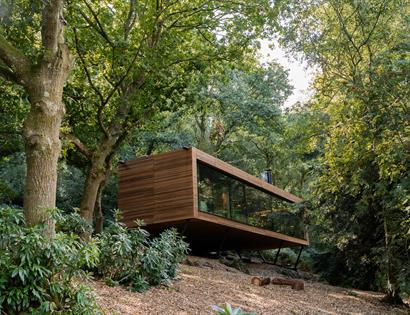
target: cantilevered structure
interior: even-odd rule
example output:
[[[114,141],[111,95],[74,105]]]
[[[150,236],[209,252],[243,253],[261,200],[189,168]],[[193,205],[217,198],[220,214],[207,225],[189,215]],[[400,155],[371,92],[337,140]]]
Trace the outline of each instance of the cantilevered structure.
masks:
[[[126,162],[119,169],[119,191],[118,202],[123,214],[123,221],[130,228],[135,227],[135,219],[142,219],[151,233],[156,234],[166,228],[175,227],[185,236],[194,250],[212,251],[217,250],[268,249],[308,245],[309,241],[301,219],[288,211],[291,204],[300,203],[302,199],[195,148],[188,148],[162,154],[144,157]]]

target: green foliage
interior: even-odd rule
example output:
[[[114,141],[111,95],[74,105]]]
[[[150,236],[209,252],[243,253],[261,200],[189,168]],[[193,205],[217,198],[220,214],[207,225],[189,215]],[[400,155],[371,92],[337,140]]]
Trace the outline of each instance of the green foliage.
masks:
[[[88,277],[82,268],[92,268],[97,264],[99,251],[95,242],[84,243],[77,235],[59,232],[52,238],[43,236],[43,226],[24,227],[23,211],[10,208],[1,208],[0,214],[0,311],[9,314],[19,314],[27,312],[31,314],[100,314],[91,290],[80,282]]]
[[[291,87],[287,80],[287,72],[280,64],[272,63],[265,66],[253,65],[243,69],[224,69],[219,73],[198,73],[194,78],[186,93],[189,101],[192,105],[188,109],[185,114],[188,125],[187,132],[192,134],[193,145],[211,154],[219,156],[223,155],[226,151],[230,152],[230,147],[240,141],[237,136],[244,137],[249,143],[251,138],[256,136],[269,128],[277,130],[280,118],[280,107],[291,92]]]
[[[342,1],[323,0],[302,2],[292,0],[284,15],[283,41],[293,50],[303,52],[309,61],[316,64],[321,71],[316,77],[314,85],[316,93],[307,110],[311,113],[320,112],[324,119],[319,120],[316,146],[325,153],[319,160],[320,164],[313,196],[316,203],[312,209],[313,221],[322,228],[317,243],[319,248],[316,267],[321,270],[331,283],[385,290],[393,302],[400,302],[399,291],[408,290],[409,242],[409,215],[408,211],[410,186],[409,169],[410,157],[408,145],[410,105],[408,84],[410,71],[408,36],[410,30],[408,20],[410,6],[407,2],[375,0],[358,1]]]
[[[74,212],[67,214],[63,214],[58,211],[55,216],[56,220],[56,230],[68,234],[74,234],[79,236],[82,235],[89,235],[93,232],[93,228],[80,216],[78,212]]]
[[[305,251],[301,259],[332,283],[368,289],[410,292],[409,244],[410,240],[409,113],[409,6],[407,1],[365,0],[361,1],[307,0],[269,1],[226,2],[193,0],[189,2],[158,2],[112,1],[108,4],[72,1],[65,3],[67,43],[78,60],[64,91],[67,118],[63,123],[62,134],[74,133],[93,154],[101,149],[103,167],[109,168],[116,163],[115,153],[125,144],[121,154],[125,159],[191,145],[195,145],[255,175],[266,169],[272,169],[274,184],[313,201],[309,208],[313,251]],[[186,246],[175,233],[169,231],[151,241],[142,229],[128,230],[115,220],[98,238],[102,251],[97,270],[112,285],[123,284],[140,291],[154,284],[164,283],[174,276],[177,263],[186,252]],[[25,167],[22,136],[23,122],[28,110],[27,96],[21,88],[8,84],[0,78],[0,204],[23,206]],[[259,66],[255,54],[258,38],[271,34],[278,22],[282,26],[282,42],[289,50],[303,53],[305,58],[319,69],[313,85],[315,93],[309,104],[285,110],[280,108],[291,91],[286,70],[275,62]],[[41,10],[46,2],[0,0],[0,34],[35,61],[43,53],[40,42]],[[74,153],[75,144],[64,142],[63,160],[59,165],[57,206],[68,213],[79,206],[89,160]],[[82,244],[75,234],[92,231],[77,215],[58,215],[56,244]],[[13,220],[1,227],[1,240],[8,238],[21,247],[25,238],[34,242],[38,228],[22,228],[21,212]],[[296,210],[294,214],[277,213],[269,218],[278,232],[287,225],[297,230],[295,216],[307,217]],[[107,182],[103,200],[103,209],[116,208],[116,179],[113,175]],[[291,250],[283,250],[280,262],[293,264],[297,255]],[[7,250],[15,256],[0,257],[16,265],[20,254],[8,245]],[[1,62],[0,68],[14,72]],[[282,19],[275,21],[281,9]],[[43,247],[51,241],[44,240]]]
[[[118,215],[116,215],[114,220],[98,237],[101,253],[101,257],[100,262],[97,267],[97,273],[106,279],[106,282],[111,285],[119,284],[128,286],[131,290],[142,291],[148,289],[150,285],[157,285],[164,284],[176,276],[176,270],[178,265],[186,255],[188,250],[187,244],[177,234],[175,230],[167,230],[152,240],[148,240],[148,233],[144,230],[140,228],[142,222],[138,222],[138,227],[131,229],[127,229],[123,224],[118,221]]]
[[[114,281],[124,285],[130,283],[134,274],[139,273],[141,258],[147,245],[147,241],[148,233],[139,227],[135,229],[127,229],[116,217],[114,221],[101,232],[98,237],[101,253],[101,257],[100,262],[97,267],[97,273],[110,281]]]
[[[82,169],[75,166],[76,165],[70,164],[66,160],[59,161],[58,170],[57,192],[56,199],[56,206],[60,209],[66,212],[71,212],[75,207],[79,207],[82,194],[83,186],[85,179],[84,173]]]
[[[0,160],[0,204],[13,204],[22,207],[23,203],[24,183],[26,171],[25,166],[25,158],[24,154],[20,153],[15,153]]]
[[[235,2],[229,2],[222,5],[218,2],[192,0],[194,1],[172,3],[149,1],[145,3],[136,2],[112,1],[108,4],[94,3],[86,3],[74,1],[67,4],[65,14],[68,26],[66,31],[68,43],[78,59],[64,93],[64,100],[67,110],[67,120],[63,129],[64,134],[74,134],[83,145],[78,146],[78,141],[67,142],[69,155],[75,150],[92,163],[97,161],[105,165],[95,165],[98,169],[103,168],[107,170],[116,163],[115,155],[133,131],[145,132],[163,112],[173,112],[188,104],[185,95],[185,91],[193,76],[202,73],[206,68],[216,72],[219,66],[227,61],[246,61],[253,58],[252,48],[256,46],[259,37],[271,35],[268,31],[275,28],[274,20],[278,13],[279,5],[267,0],[247,1],[246,6]],[[153,143],[160,141],[172,143],[175,137],[159,135],[162,139],[153,139]],[[99,159],[92,159],[84,151],[92,152]]]
[[[21,152],[17,152],[7,156],[0,158],[0,203],[12,205],[23,206],[23,198],[26,170],[25,154]],[[81,169],[69,164],[65,161],[60,161],[58,168],[59,175],[58,177],[56,203],[58,208],[67,212],[72,211],[73,207],[79,206],[81,198],[82,188],[84,181],[84,175]]]
[[[221,307],[219,306],[214,306],[212,307],[215,312],[215,314],[220,315],[255,315],[255,313],[251,312],[252,313],[242,311],[240,308],[232,308],[232,307],[229,303],[225,303],[227,304]]]
[[[15,85],[11,84],[0,77],[0,95],[6,95],[9,97],[0,97],[0,162],[5,157],[9,156],[22,151],[24,147],[23,140],[21,136],[21,132],[23,128],[23,122],[28,110],[28,100],[27,100],[23,90]],[[2,11],[0,3],[0,13]]]
[[[157,285],[168,282],[168,281],[176,276],[176,269],[178,265],[185,257],[188,251],[188,244],[184,242],[175,229],[170,229],[161,233],[160,235],[149,242],[149,246],[145,252],[145,254],[142,258],[142,270],[150,284]]]

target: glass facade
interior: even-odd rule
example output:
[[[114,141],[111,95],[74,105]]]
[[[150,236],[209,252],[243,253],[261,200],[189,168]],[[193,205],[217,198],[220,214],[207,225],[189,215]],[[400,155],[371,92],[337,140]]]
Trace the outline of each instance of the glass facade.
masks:
[[[197,163],[198,177],[198,206],[200,211],[209,213],[254,226],[263,228],[288,235],[300,238],[305,238],[304,227],[302,220],[292,210],[292,204],[284,201],[275,196],[249,185],[202,163]]]

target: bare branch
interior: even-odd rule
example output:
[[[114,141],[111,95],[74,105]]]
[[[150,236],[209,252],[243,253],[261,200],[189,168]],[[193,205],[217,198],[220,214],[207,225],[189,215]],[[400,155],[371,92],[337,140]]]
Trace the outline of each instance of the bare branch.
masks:
[[[92,89],[97,95],[99,98],[100,102],[96,104],[98,108],[97,116],[97,120],[101,129],[106,136],[108,136],[108,133],[103,123],[102,117],[102,113],[104,108],[107,103],[104,98],[104,97],[98,88],[94,83],[92,79],[91,75],[86,65],[86,63],[80,47],[79,44],[78,34],[77,33],[76,28],[74,28],[74,34],[75,40],[76,50],[81,62],[82,66],[87,78],[88,82],[90,85]]]
[[[112,96],[118,91],[122,84],[128,76],[130,73],[136,61],[138,56],[140,56],[140,52],[141,48],[140,46],[136,51],[135,55],[134,56],[125,73],[120,79],[114,86],[108,94],[103,103],[104,106],[108,103]]]
[[[368,35],[359,46],[359,48],[367,44],[369,41],[375,30],[377,25],[378,25],[381,15],[385,9],[387,4],[387,1],[383,1],[383,3],[381,4],[377,13],[375,21]]]
[[[362,59],[361,50],[360,52],[360,47],[358,47],[354,41],[354,40],[351,33],[348,30],[344,20],[342,14],[336,4],[331,3],[331,5],[337,16],[343,32],[356,51],[358,55],[360,60]]]

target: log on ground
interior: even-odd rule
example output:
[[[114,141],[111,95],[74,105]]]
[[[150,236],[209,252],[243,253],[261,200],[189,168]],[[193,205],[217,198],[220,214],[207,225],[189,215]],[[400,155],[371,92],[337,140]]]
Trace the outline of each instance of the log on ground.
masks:
[[[291,279],[277,278],[272,278],[271,280],[271,284],[280,285],[289,285],[294,290],[304,290],[304,284],[302,281],[298,280]]]
[[[268,285],[270,282],[270,278],[253,277],[251,280],[251,283],[254,285],[261,286]]]

